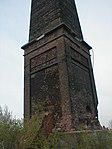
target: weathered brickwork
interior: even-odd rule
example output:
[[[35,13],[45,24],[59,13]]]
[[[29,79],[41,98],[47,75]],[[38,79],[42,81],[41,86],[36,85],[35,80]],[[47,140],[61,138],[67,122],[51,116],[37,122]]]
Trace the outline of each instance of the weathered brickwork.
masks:
[[[74,119],[74,123],[78,124],[79,126],[79,123],[85,123],[85,117],[84,115],[86,111],[87,106],[90,107],[91,111],[94,117],[95,115],[94,113],[95,109],[93,107],[94,104],[92,94],[91,84],[90,80],[89,71],[85,68],[84,68],[76,63],[75,62],[72,64],[73,72],[73,84],[72,91],[73,93],[72,100],[73,98],[72,103],[72,110]],[[79,104],[76,104],[77,103]]]
[[[76,61],[77,63],[81,63],[79,64],[86,66],[84,67],[88,67],[88,59],[81,54],[77,51],[72,48],[71,51],[71,57],[73,62]]]
[[[97,107],[98,103],[96,91],[94,81],[93,73],[91,63],[89,50],[81,44],[80,45],[72,38],[68,38],[68,32],[65,40],[67,47],[66,51],[68,56],[67,60],[68,68],[69,84],[70,90],[71,104],[72,122],[74,128],[84,128],[82,129],[91,128],[95,128],[93,129],[100,128],[100,126],[98,120],[98,114]]]
[[[48,112],[53,113],[54,117],[54,118],[58,120],[61,114],[61,109],[60,111],[61,107],[60,108],[61,104],[60,96],[59,83],[59,78],[58,67],[59,66],[55,65],[54,66],[47,68],[31,75],[31,105],[40,103],[44,103],[46,108],[44,109]],[[33,108],[31,109],[33,110]],[[33,112],[35,111],[31,111]]]
[[[51,29],[60,23],[60,15],[59,0],[37,0],[39,1],[33,0],[32,3],[31,15],[30,30],[30,34],[29,39],[30,41],[36,38],[37,37],[38,37]]]
[[[49,67],[49,64],[53,64],[54,61],[55,63],[57,55],[56,50],[56,48],[52,48],[54,49],[51,49],[46,52],[34,57],[34,58],[31,59],[31,65],[30,63],[31,72],[34,72],[43,68],[47,66],[48,65]]]
[[[76,8],[74,2],[74,0],[41,0],[35,1],[37,0],[32,0],[31,18],[30,27],[29,41],[33,40],[41,35],[46,33],[47,32],[48,32],[59,25],[63,23],[65,24],[75,32],[80,39],[83,39],[82,34],[78,17]]]
[[[82,34],[80,25],[79,20],[77,13],[76,7],[74,1],[74,0],[59,0],[60,2],[61,14],[62,22],[63,22],[73,31],[74,31],[79,39],[83,39],[83,35]]]
[[[39,103],[44,104],[44,108],[46,115],[43,121],[42,125],[43,131],[47,134],[52,131],[61,130],[70,131],[80,129],[99,129],[100,125],[98,119],[98,112],[97,110],[98,102],[95,84],[89,51],[91,48],[83,39],[79,21],[75,5],[74,0],[32,0],[31,18],[29,39],[29,43],[22,47],[24,50],[24,59],[25,63],[24,68],[25,76],[24,105],[24,109],[25,117],[30,116],[36,112],[33,107],[35,105]],[[38,37],[43,34],[44,36]]]

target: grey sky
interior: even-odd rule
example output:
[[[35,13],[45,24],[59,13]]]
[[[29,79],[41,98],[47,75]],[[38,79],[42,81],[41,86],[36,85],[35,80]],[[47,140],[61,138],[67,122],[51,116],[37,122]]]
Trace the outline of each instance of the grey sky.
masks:
[[[30,6],[30,0],[1,0],[0,3],[0,105],[4,105],[6,104],[16,117],[22,118],[23,114],[23,70],[23,51],[19,48],[28,41],[28,37]],[[94,59],[92,53],[92,61],[94,61],[94,69],[95,81],[96,83],[99,102],[99,115],[100,121],[102,125],[108,125],[108,121],[112,119],[112,91],[111,93],[112,85],[112,67],[111,69],[112,61],[112,52],[111,48],[112,44],[112,16],[111,18],[112,11],[111,6],[112,8],[112,0],[96,0],[92,1],[88,0],[84,1],[80,0],[77,0],[77,6],[81,24],[82,29],[85,41],[93,47],[94,55]]]

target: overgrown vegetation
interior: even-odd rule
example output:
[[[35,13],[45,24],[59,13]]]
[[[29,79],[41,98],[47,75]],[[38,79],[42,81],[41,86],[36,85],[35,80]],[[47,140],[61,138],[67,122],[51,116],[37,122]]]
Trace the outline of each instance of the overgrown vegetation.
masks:
[[[4,108],[4,109],[0,107],[0,149],[16,149],[19,144],[19,137],[23,124],[22,126],[22,121],[14,119],[12,117],[11,113],[9,112],[7,107]]]
[[[41,110],[42,108],[39,104],[38,107],[33,107],[38,109],[38,114],[37,114],[30,119],[25,120],[25,124],[23,126],[23,121],[21,120],[17,120],[12,118],[11,114],[8,110],[8,109],[6,106],[4,109],[0,107],[0,149],[60,149],[58,148],[63,149],[112,149],[112,133],[107,130],[101,131],[97,131],[89,132],[85,131],[85,132],[80,131],[73,133],[75,132],[70,133],[64,132],[51,133],[49,136],[45,136],[42,132],[41,129],[42,121],[45,115],[45,113]]]
[[[88,132],[84,131],[86,132],[79,132],[68,134],[62,134],[62,136],[60,140],[62,142],[63,139],[63,145],[61,142],[60,145],[61,147],[62,145],[61,149],[73,149],[71,148],[76,149],[112,149],[112,134],[106,131],[100,131]]]

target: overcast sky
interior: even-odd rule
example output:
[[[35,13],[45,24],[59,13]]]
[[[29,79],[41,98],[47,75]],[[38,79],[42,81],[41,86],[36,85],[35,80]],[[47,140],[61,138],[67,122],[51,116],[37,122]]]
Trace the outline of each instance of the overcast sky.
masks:
[[[28,42],[28,37],[29,24],[30,10],[30,0],[0,0],[0,106],[8,105],[10,111],[18,118],[24,117],[23,116],[23,76],[24,71],[23,66],[23,51],[21,50],[21,46]],[[102,125],[108,126],[109,120],[112,120],[112,90],[111,92],[112,86],[112,16],[111,18],[112,10],[112,0],[77,0],[77,6],[81,25],[85,41],[93,47],[92,57],[92,61],[94,66],[94,73],[98,96],[99,102],[98,111],[99,109],[99,118]]]

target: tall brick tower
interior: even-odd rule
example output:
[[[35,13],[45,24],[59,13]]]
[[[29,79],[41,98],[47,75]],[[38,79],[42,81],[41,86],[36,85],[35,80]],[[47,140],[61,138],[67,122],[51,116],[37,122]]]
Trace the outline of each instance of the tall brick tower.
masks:
[[[33,105],[40,103],[43,103],[45,107],[45,111],[47,114],[45,120],[45,127],[50,127],[53,129],[63,129],[67,131],[74,129],[76,130],[80,128],[85,129],[89,129],[93,128],[96,129],[99,127],[97,106],[98,102],[95,84],[94,79],[89,50],[92,48],[84,41],[81,29],[77,12],[74,0],[32,0],[31,11],[30,29],[29,36],[29,42],[21,48],[24,49],[24,82],[25,80],[24,89],[24,111],[25,117],[28,117],[36,112],[33,108]]]

